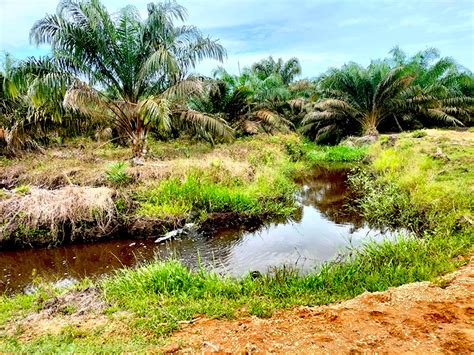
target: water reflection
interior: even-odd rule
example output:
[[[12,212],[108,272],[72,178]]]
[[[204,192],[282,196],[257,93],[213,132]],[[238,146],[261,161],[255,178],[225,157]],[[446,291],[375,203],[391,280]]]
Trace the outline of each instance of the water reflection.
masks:
[[[0,252],[0,291],[15,291],[24,290],[31,286],[34,277],[48,281],[68,282],[86,277],[95,277],[109,273],[113,270],[125,266],[132,266],[151,259],[156,256],[163,259],[176,254],[185,264],[196,268],[199,258],[202,265],[224,273],[239,275],[251,270],[266,271],[271,267],[284,264],[297,266],[303,271],[311,270],[316,265],[333,257],[350,243],[356,245],[368,237],[382,238],[383,232],[369,228],[361,217],[344,207],[349,192],[346,182],[347,171],[318,168],[309,176],[297,181],[304,187],[298,195],[298,200],[301,206],[291,218],[285,221],[274,221],[254,232],[232,229],[221,230],[211,237],[185,238],[159,245],[154,244],[152,240],[123,240],[66,246],[52,249],[41,249]]]

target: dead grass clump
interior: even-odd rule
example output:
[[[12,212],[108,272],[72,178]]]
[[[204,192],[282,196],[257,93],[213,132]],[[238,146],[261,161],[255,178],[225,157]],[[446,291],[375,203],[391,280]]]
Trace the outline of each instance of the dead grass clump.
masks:
[[[86,225],[92,226],[97,236],[109,234],[113,229],[116,213],[116,209],[113,199],[114,191],[105,187],[94,188],[89,187],[68,186],[54,191],[32,187],[27,194],[14,194],[10,197],[0,201],[0,242],[12,236],[33,238],[40,230],[45,231],[47,243],[54,242],[67,228],[72,238],[80,232],[84,233],[80,228]],[[42,244],[46,241],[30,240],[29,242]]]

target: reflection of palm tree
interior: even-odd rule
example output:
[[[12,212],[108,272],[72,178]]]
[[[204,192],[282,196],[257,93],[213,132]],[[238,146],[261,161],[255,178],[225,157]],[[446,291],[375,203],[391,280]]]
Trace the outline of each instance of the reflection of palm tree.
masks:
[[[345,203],[350,194],[347,186],[346,179],[348,170],[334,170],[318,167],[312,174],[301,179],[299,183],[307,187],[301,192],[302,202],[303,206],[313,206],[319,210],[325,217],[334,222],[340,224],[352,224],[357,228],[363,227],[364,222],[362,217],[345,206]]]

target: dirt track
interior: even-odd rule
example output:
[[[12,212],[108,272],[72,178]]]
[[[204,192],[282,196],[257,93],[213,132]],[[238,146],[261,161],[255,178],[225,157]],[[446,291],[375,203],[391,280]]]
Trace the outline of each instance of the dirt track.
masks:
[[[364,294],[354,299],[337,304],[320,307],[301,307],[290,310],[277,312],[271,319],[260,319],[251,317],[232,321],[224,320],[201,320],[176,333],[173,337],[173,342],[163,351],[168,352],[182,351],[187,352],[199,351],[212,352],[297,352],[301,353],[316,352],[342,353],[363,352],[406,353],[474,353],[474,258],[470,263],[452,274],[447,275],[439,285],[428,282],[421,282],[406,285],[383,292]]]

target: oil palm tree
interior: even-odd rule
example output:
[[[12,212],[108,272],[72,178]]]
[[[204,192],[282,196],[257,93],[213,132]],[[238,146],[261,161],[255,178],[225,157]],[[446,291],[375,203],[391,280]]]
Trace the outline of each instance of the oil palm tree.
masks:
[[[451,58],[440,58],[439,51],[433,48],[419,52],[410,58],[397,47],[392,50],[392,61],[399,65],[404,65],[415,77],[409,89],[402,95],[407,106],[403,120],[405,124],[410,125],[416,124],[426,126],[435,125],[463,125],[471,121],[474,111],[474,82],[472,73],[461,67]]]
[[[231,75],[224,68],[219,68],[214,71],[214,80],[210,80],[207,95],[192,102],[192,107],[199,111],[226,120],[238,132],[245,134],[255,134],[262,131],[269,132],[287,130],[291,124],[285,117],[278,112],[279,105],[287,99],[289,94],[287,86],[282,83],[281,78],[277,75],[272,75],[263,80],[259,79],[252,71],[246,68],[241,75]]]
[[[439,53],[433,49],[420,52],[410,58],[397,47],[392,52],[392,58],[374,61],[366,68],[354,63],[347,64],[340,69],[331,69],[319,79],[319,87],[322,97],[317,103],[305,107],[308,112],[302,122],[302,130],[314,138],[323,138],[333,134],[340,138],[350,134],[362,133],[368,135],[376,135],[380,127],[386,130],[395,127],[402,130],[416,122],[426,125],[440,124],[445,125],[461,125],[471,120],[473,112],[472,82],[472,74],[460,68],[449,58],[439,58]]]
[[[170,127],[172,119],[185,123],[189,127],[228,137],[232,134],[230,128],[220,120],[186,108],[185,101],[190,96],[200,94],[202,90],[202,81],[188,75],[200,60],[207,58],[222,60],[226,51],[216,40],[203,36],[195,26],[174,25],[175,20],[183,21],[186,17],[186,10],[174,2],[152,3],[148,4],[148,17],[143,20],[135,7],[127,6],[115,14],[110,14],[98,0],[75,1],[71,0],[62,0],[58,6],[56,14],[47,15],[35,23],[30,34],[31,40],[37,44],[47,43],[52,46],[53,61],[62,73],[61,77],[48,74],[44,76],[45,83],[39,93],[48,94],[47,86],[59,86],[58,82],[63,79],[67,88],[64,98],[64,105],[87,115],[112,119],[120,132],[128,137],[131,143],[133,154],[138,157],[146,153],[147,134],[153,125],[166,129]]]
[[[298,59],[294,57],[290,58],[286,63],[281,57],[276,62],[271,55],[269,57],[262,60],[252,65],[251,70],[256,74],[259,79],[263,80],[269,77],[274,74],[279,75],[285,85],[289,85],[295,78],[301,74],[302,70],[301,66]]]
[[[38,94],[44,83],[44,78],[40,79],[47,70],[49,79],[55,74],[49,60],[37,59],[30,59],[27,63],[15,61],[8,53],[4,58],[2,70],[0,72],[0,127],[3,131],[3,140],[6,146],[7,154],[17,155],[25,148],[41,149],[37,142],[46,142],[55,134],[63,136],[70,136],[82,132],[81,128],[90,124],[90,121],[71,111],[64,108],[61,103],[66,89],[48,87],[50,93],[41,100]]]
[[[356,133],[360,129],[365,135],[374,135],[378,134],[377,126],[384,120],[395,119],[400,112],[400,107],[404,105],[401,95],[409,86],[415,77],[405,71],[403,67],[390,68],[387,64],[374,62],[366,69],[354,63],[348,64],[339,69],[332,69],[320,79],[320,88],[323,94],[323,98],[311,106],[309,112],[302,121],[302,131],[319,137],[335,131],[340,136]]]

